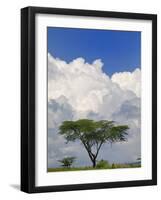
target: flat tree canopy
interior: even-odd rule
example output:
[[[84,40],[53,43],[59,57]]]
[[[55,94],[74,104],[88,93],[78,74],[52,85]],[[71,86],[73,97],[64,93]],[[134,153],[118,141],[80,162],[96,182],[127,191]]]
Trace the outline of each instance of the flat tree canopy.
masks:
[[[111,143],[118,142],[123,142],[127,140],[126,136],[128,135],[127,130],[130,128],[126,125],[115,125],[114,121],[110,121],[104,120],[96,121],[88,119],[79,119],[81,120],[73,121],[64,121],[62,124],[59,128],[59,133],[64,136],[67,141],[67,142],[72,141],[80,140],[81,142],[84,146],[92,162],[94,168],[96,165],[96,159],[101,148],[103,144],[107,142]]]

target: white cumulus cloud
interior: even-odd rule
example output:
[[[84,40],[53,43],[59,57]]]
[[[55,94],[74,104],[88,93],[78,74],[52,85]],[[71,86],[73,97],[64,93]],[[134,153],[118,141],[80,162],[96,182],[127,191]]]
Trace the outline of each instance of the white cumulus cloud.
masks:
[[[111,77],[113,78],[111,78],[113,82],[117,83],[123,90],[129,90],[133,92],[139,97],[140,97],[141,93],[140,95],[141,76],[141,72],[139,68],[136,68],[132,73],[130,72],[122,72],[116,73]]]
[[[126,162],[135,161],[136,157],[140,155],[140,95],[141,73],[140,68],[136,69],[132,72],[126,72],[116,73],[110,78],[107,74],[103,72],[103,63],[100,58],[90,63],[85,62],[84,58],[77,58],[70,63],[54,57],[48,54],[48,142],[48,166],[52,167],[60,165],[57,160],[65,156],[76,156],[77,158],[76,165],[90,165],[90,161],[87,154],[79,142],[66,144],[64,138],[58,134],[58,126],[65,120],[76,120],[82,118],[88,118],[98,120],[105,119],[110,120],[114,120],[119,124],[126,124],[130,126],[128,143],[123,144],[114,144],[112,148],[105,144],[101,151],[98,159],[102,158],[110,161],[111,162]]]

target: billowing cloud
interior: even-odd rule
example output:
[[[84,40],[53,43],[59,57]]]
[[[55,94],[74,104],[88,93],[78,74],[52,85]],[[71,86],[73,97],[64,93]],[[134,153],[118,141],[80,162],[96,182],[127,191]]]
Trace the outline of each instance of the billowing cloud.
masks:
[[[58,160],[66,156],[76,156],[77,158],[76,165],[90,165],[90,161],[86,152],[79,142],[65,144],[64,138],[58,134],[58,128],[61,123],[66,120],[76,120],[82,118],[88,118],[98,120],[104,119],[116,121],[119,124],[128,124],[130,128],[128,142],[122,144],[118,143],[113,145],[112,148],[107,144],[104,145],[101,151],[98,159],[102,158],[110,161],[111,162],[130,162],[135,160],[140,154],[140,92],[141,72],[139,68],[134,70],[133,72],[128,72],[116,73],[110,78],[107,74],[103,72],[103,63],[99,58],[89,65],[83,58],[78,58],[69,63],[54,57],[48,54],[48,167],[54,167],[59,165]]]
[[[139,97],[140,97],[141,93],[140,95],[141,81],[141,72],[139,68],[138,69],[137,67],[133,73],[127,72],[122,72],[116,73],[111,77],[113,78],[111,78],[113,82],[117,83],[123,90],[129,90],[133,92]]]

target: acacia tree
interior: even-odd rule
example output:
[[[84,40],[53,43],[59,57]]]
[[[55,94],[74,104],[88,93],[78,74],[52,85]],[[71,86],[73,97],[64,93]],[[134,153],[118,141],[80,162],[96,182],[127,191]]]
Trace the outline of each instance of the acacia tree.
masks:
[[[75,157],[66,157],[61,160],[57,160],[61,163],[62,163],[62,166],[65,167],[70,168],[73,163],[75,159]]]
[[[67,141],[67,142],[72,141],[74,141],[73,142],[77,140],[81,141],[87,152],[91,161],[92,161],[93,166],[95,169],[96,164],[96,160],[100,150],[103,144],[107,142],[111,143],[111,144],[115,142],[126,141],[128,133],[126,131],[130,128],[126,125],[115,125],[113,121],[109,121],[105,120],[97,121],[86,119],[79,119],[81,120],[73,121],[64,121],[60,127],[59,128],[59,133],[64,136]]]

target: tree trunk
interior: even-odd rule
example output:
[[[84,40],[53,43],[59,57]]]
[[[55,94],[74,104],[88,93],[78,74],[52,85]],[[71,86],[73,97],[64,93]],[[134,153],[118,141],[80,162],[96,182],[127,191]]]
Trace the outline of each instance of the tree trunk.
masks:
[[[96,159],[94,159],[92,160],[93,166],[94,169],[96,166]]]

